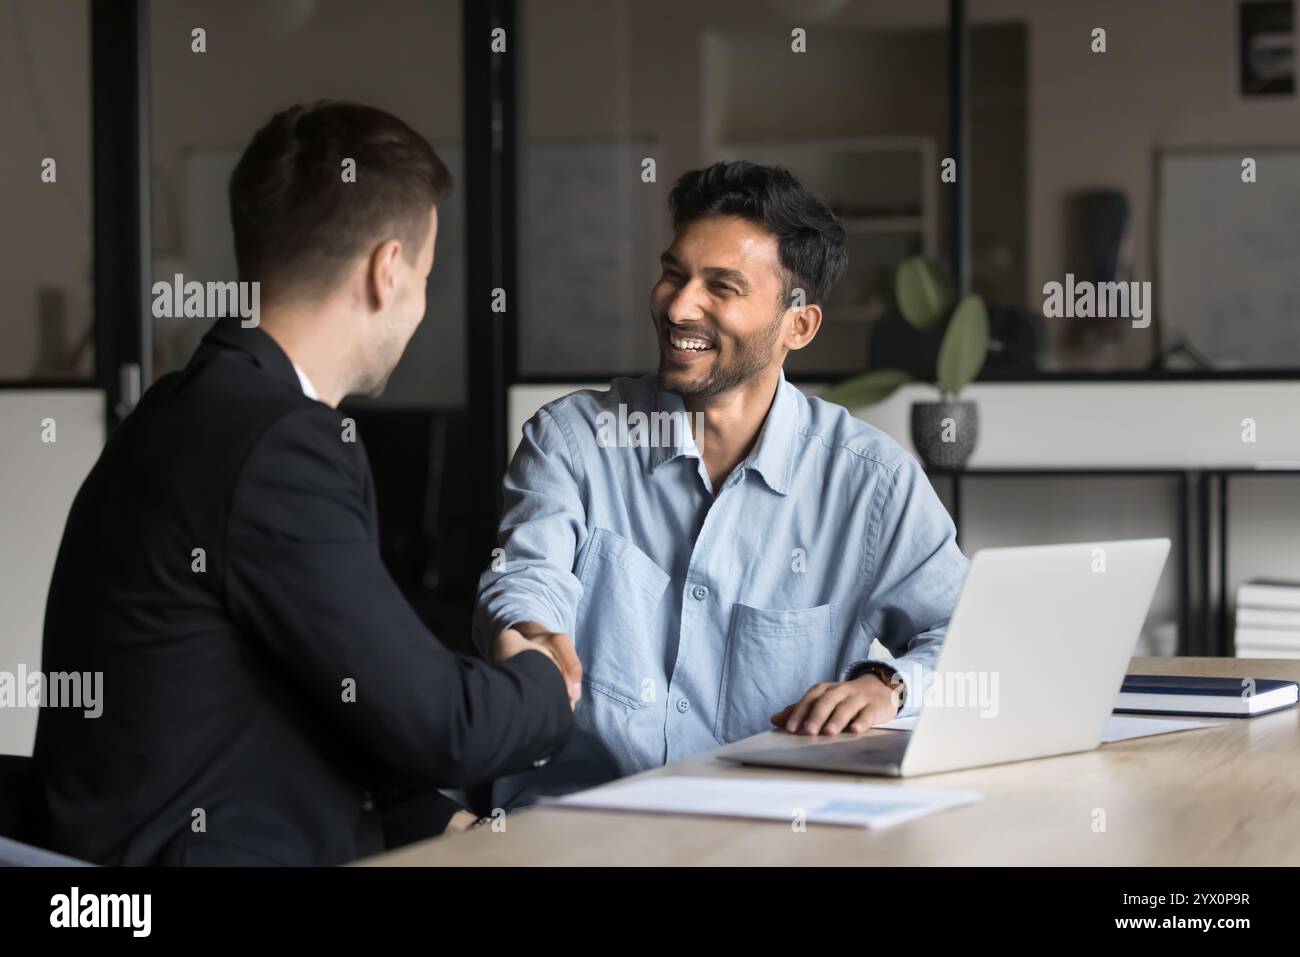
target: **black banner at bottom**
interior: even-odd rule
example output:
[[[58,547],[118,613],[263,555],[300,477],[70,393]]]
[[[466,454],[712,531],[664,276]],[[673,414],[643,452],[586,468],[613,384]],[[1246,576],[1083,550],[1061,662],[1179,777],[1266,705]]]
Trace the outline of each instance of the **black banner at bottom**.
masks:
[[[967,940],[973,945],[1045,932],[1070,941],[1098,936],[1184,939],[1194,934],[1229,946],[1251,932],[1289,930],[1294,904],[1294,873],[1286,869],[936,869],[827,867],[796,869],[584,869],[549,875],[536,869],[22,869],[0,870],[0,922],[8,944],[43,937],[109,944],[161,941],[171,945],[287,941],[335,946],[350,942],[399,946],[482,932],[491,945],[513,932],[548,948],[578,942],[605,923],[644,944],[704,923],[724,939],[809,932],[819,939],[932,942]]]

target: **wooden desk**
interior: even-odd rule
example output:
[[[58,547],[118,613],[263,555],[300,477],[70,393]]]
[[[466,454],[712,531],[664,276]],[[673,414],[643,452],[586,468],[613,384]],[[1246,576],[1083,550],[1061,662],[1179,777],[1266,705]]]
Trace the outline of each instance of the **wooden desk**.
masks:
[[[1091,752],[903,780],[823,774],[829,780],[975,789],[985,796],[979,803],[879,831],[811,824],[801,833],[786,823],[536,808],[511,813],[504,833],[487,827],[414,845],[367,860],[374,865],[1300,865],[1300,709],[1294,708],[1252,719],[1223,719],[1225,726],[1105,745]],[[1136,673],[1300,679],[1300,661],[1199,658],[1135,658],[1129,670]],[[718,749],[645,774],[780,777],[801,772],[745,768],[716,760]],[[816,741],[773,732],[729,746],[729,750]],[[1095,810],[1105,812],[1105,831],[1094,831]]]

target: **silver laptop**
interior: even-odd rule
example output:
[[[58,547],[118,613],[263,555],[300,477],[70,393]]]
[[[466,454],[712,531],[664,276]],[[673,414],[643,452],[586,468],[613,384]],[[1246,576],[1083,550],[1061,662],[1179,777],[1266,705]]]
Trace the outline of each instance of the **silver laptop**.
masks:
[[[912,730],[877,730],[823,744],[810,737],[795,745],[719,756],[743,764],[896,776],[912,776],[1095,749],[1124,677],[1170,547],[1169,539],[1157,539],[990,549],[976,552],[927,689],[910,688],[908,695],[924,695],[922,710]]]

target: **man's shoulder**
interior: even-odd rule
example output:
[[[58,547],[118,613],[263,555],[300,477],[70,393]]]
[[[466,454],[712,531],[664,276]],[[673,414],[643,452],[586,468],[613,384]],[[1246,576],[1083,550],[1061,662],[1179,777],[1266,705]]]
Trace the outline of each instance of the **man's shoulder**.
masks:
[[[279,455],[295,447],[308,450],[317,462],[355,457],[346,453],[360,445],[355,424],[344,412],[314,400],[233,351],[222,350],[213,355],[197,356],[187,368],[163,376],[144,396],[140,405],[127,420],[140,441],[151,443],[163,442],[186,450],[187,454],[220,462],[216,472],[239,472],[243,464],[255,454]]]
[[[530,422],[533,428],[543,431],[558,429],[573,452],[595,443],[602,429],[619,428],[618,423],[626,423],[634,413],[651,414],[656,408],[659,396],[658,376],[651,374],[640,377],[620,377],[612,380],[607,388],[588,388],[575,391],[550,401],[540,407]]]
[[[892,474],[907,463],[914,461],[913,456],[896,440],[880,429],[851,414],[846,408],[809,395],[803,399],[804,413],[801,417],[800,435],[806,447],[814,444],[826,450],[831,457]]]
[[[654,373],[639,377],[615,377],[605,389],[595,387],[577,390],[546,403],[539,411],[553,418],[575,421],[596,422],[603,413],[610,412],[617,414],[621,407],[626,411],[640,410],[648,411],[653,407],[658,395],[658,377]]]
[[[251,430],[267,418],[274,418],[297,407],[320,404],[308,399],[296,385],[292,386],[261,368],[248,356],[235,350],[206,347],[200,349],[185,367],[162,376],[143,396],[137,411],[163,419],[204,420],[204,424],[219,428],[223,425],[235,430]]]

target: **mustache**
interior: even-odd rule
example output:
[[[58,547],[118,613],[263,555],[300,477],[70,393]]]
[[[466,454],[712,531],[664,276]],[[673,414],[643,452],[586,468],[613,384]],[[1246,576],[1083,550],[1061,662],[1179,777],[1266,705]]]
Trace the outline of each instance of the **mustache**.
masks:
[[[713,345],[717,345],[717,338],[703,325],[689,325],[673,323],[665,319],[660,319],[658,323],[661,333],[665,337],[671,334],[681,337],[702,339]]]

